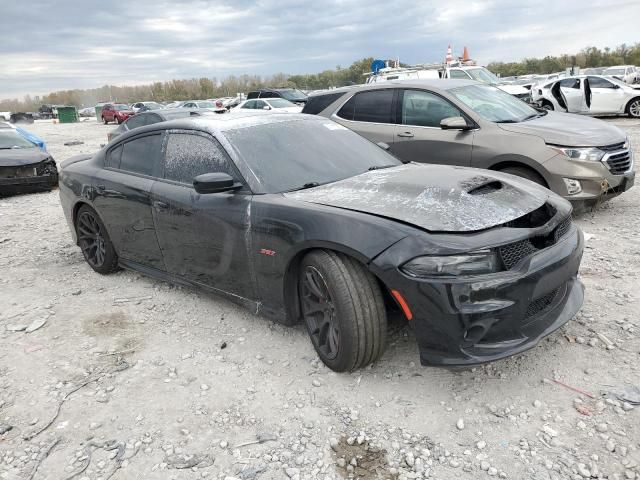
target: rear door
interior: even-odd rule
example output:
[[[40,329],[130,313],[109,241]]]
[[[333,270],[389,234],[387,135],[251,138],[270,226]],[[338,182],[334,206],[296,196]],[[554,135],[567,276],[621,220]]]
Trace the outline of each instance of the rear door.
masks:
[[[217,140],[207,133],[190,130],[170,130],[167,136],[164,165],[161,177],[153,186],[152,196],[153,212],[160,246],[168,272],[193,282],[244,298],[255,299],[255,286],[250,270],[248,246],[251,196],[248,189],[228,193],[198,194],[193,187],[193,178],[204,173],[225,172],[241,183],[242,178],[224,149]]]
[[[383,142],[392,145],[394,138],[395,104],[396,90],[391,89],[378,89],[357,93],[348,100],[331,118],[337,122],[356,132],[362,136],[375,143]]]
[[[561,96],[566,109],[570,113],[586,113],[588,109],[585,95],[583,82],[578,78],[570,78],[559,81],[559,93]]]
[[[398,102],[400,113],[399,124],[395,126],[395,135],[391,150],[397,157],[406,162],[414,161],[424,163],[433,163],[469,166],[471,161],[474,131],[446,130],[440,129],[440,123],[444,118],[455,117],[465,117],[462,112],[446,99],[432,92],[423,90],[408,89],[400,91]]]
[[[162,149],[163,131],[159,131],[138,136],[116,145],[106,153],[105,167],[97,173],[94,183],[94,198],[93,205],[103,221],[120,257],[154,269],[164,270],[164,264],[156,236],[151,207],[151,190],[162,164]]]
[[[588,86],[591,92],[590,107],[589,112],[593,114],[603,114],[616,113],[622,111],[624,107],[625,94],[622,88],[608,80],[601,77],[593,76],[587,77]]]

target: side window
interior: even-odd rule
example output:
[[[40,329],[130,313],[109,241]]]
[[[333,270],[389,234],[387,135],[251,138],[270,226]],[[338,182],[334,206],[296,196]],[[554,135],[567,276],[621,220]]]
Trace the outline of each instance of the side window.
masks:
[[[250,100],[246,102],[245,102],[241,108],[246,109],[254,109],[256,101],[254,100]]]
[[[467,81],[470,77],[462,70],[458,70],[452,69],[450,70],[449,71],[449,75],[451,79],[467,79]]]
[[[125,123],[126,126],[129,130],[143,126],[147,124],[146,120],[148,119],[148,115],[144,114],[138,114],[129,118]]]
[[[254,108],[257,109],[263,109],[266,105],[267,107],[267,103],[263,101],[259,100],[255,102]]]
[[[163,121],[161,117],[159,115],[155,114],[148,114],[146,115],[147,119],[144,125],[151,125]]]
[[[163,178],[190,185],[195,177],[201,174],[222,172],[238,178],[228,156],[221,145],[214,139],[199,134],[185,133],[169,133],[165,156],[164,173]]]
[[[462,116],[462,113],[450,103],[444,99],[430,92],[415,90],[405,90],[402,103],[402,124],[406,125],[410,125],[434,127],[440,127],[441,120],[445,118]]]
[[[591,77],[588,77],[589,82],[589,86],[592,88],[605,88],[612,89],[614,88],[614,84],[603,78],[599,77],[595,77],[589,76]]]
[[[559,82],[560,83],[560,87],[565,88],[580,89],[580,79],[576,78],[567,78],[569,79],[564,79]]]
[[[119,169],[142,174],[152,176],[154,172],[154,166],[159,160],[161,155],[162,135],[158,133],[136,138],[124,144],[120,165]]]
[[[281,96],[276,92],[265,91],[260,93],[260,98],[276,98]]]
[[[248,96],[247,94],[247,99],[251,99],[258,98],[259,96],[259,92],[257,91],[252,91],[254,92],[249,92]]]
[[[358,93],[347,102],[338,112],[338,116],[345,119],[363,122],[388,123],[392,123],[392,109],[394,89],[382,89]]]
[[[106,156],[105,163],[105,167],[120,168],[121,154],[122,156],[123,146],[121,145],[109,151]]]
[[[332,93],[330,94],[313,96],[309,97],[301,113],[314,114],[318,114],[343,95],[344,95],[344,92],[337,93]]]

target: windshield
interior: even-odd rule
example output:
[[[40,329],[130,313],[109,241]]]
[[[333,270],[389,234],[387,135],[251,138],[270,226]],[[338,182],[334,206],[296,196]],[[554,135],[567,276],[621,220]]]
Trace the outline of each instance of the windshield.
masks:
[[[11,129],[6,129],[0,130],[0,149],[14,149],[35,148],[36,146],[18,134],[18,133]]]
[[[216,108],[216,106],[213,102],[205,101],[199,101],[201,102],[196,102],[196,105],[200,108]]]
[[[272,99],[268,99],[268,103],[274,108],[286,108],[295,107],[297,106],[293,103],[285,99],[279,98],[274,98]]]
[[[303,93],[300,91],[296,89],[286,89],[288,90],[283,90],[279,91],[282,97],[290,101],[295,101],[306,100],[307,96]]]
[[[121,104],[116,104],[115,106],[114,104],[114,109],[118,111],[121,111],[128,110],[131,108],[127,105]]]
[[[469,75],[475,80],[490,84],[497,84],[501,83],[501,79],[489,71],[483,68],[475,68],[466,70]]]
[[[517,123],[540,115],[540,113],[522,101],[509,94],[508,94],[497,88],[487,85],[470,85],[468,86],[460,87],[449,90],[450,93],[467,106],[487,120],[498,123]]]
[[[609,69],[606,69],[604,73],[606,75],[624,75],[625,71],[625,69],[621,68],[613,68]]]
[[[302,120],[296,119],[241,128],[225,132],[228,140],[261,184],[264,193],[278,193],[300,188],[310,184],[326,184],[364,173],[373,167],[399,166],[401,162],[376,145],[343,126],[328,120]]]

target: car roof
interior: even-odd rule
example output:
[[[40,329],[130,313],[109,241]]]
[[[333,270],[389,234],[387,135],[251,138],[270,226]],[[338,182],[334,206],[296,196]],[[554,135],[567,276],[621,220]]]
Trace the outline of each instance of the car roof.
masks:
[[[431,90],[438,90],[443,91],[452,89],[458,87],[482,84],[482,83],[474,80],[460,79],[409,79],[405,80],[397,80],[367,84],[353,85],[311,94],[310,97],[334,94],[336,93],[349,92],[356,90],[366,90],[396,88],[428,88]]]

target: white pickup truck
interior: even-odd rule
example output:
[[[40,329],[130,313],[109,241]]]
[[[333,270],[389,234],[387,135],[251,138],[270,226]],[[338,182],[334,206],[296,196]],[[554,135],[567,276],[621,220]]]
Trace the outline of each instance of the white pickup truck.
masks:
[[[5,111],[0,111],[0,121],[4,121],[8,122],[10,120],[11,112]]]
[[[479,66],[459,65],[419,65],[411,67],[388,67],[380,69],[377,73],[370,73],[367,79],[367,83],[375,83],[393,80],[406,80],[427,78],[432,79],[438,78],[449,79],[469,79],[478,81],[492,85],[524,101],[530,101],[530,91],[521,85],[514,85],[501,81],[501,79],[484,67]]]

